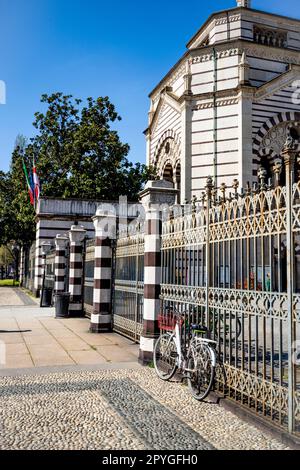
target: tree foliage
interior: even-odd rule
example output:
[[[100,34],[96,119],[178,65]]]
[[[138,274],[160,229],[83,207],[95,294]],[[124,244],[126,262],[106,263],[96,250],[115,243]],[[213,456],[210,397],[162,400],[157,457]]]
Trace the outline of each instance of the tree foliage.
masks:
[[[1,173],[0,178],[0,244],[6,245],[12,240],[25,245],[30,244],[35,237],[35,212],[33,207],[29,202],[28,192],[22,166],[22,159],[21,155],[22,151],[18,144],[18,138],[12,156],[10,168],[8,174]],[[29,168],[29,157],[25,154],[24,158]]]
[[[71,197],[91,199],[117,200],[120,195],[127,195],[131,200],[136,200],[144,182],[151,176],[152,171],[140,163],[133,165],[128,159],[129,146],[121,142],[117,132],[111,128],[112,124],[121,119],[107,97],[95,99],[88,98],[84,107],[81,101],[70,96],[57,93],[50,96],[44,94],[41,101],[47,105],[47,111],[43,113],[36,113],[34,125],[38,132],[36,137],[31,141],[30,152],[38,155],[37,169],[41,179],[43,196]]]
[[[2,245],[4,246],[0,246],[0,266],[8,266],[14,263],[14,257],[11,250],[6,246]]]

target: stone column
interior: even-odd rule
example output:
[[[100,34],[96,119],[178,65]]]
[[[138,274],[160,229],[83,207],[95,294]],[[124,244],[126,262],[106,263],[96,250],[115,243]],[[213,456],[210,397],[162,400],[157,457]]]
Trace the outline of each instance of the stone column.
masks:
[[[65,284],[66,278],[66,246],[68,239],[67,237],[62,235],[58,234],[55,239],[55,245],[56,249],[55,256],[55,280],[54,293],[59,293],[65,291],[66,283]]]
[[[44,306],[43,305],[43,291],[45,282],[46,272],[46,259],[47,255],[51,249],[52,247],[52,245],[50,241],[46,241],[41,244],[41,256],[42,276],[41,292],[40,301],[40,307]]]
[[[144,205],[146,214],[145,219],[145,242],[144,265],[144,302],[143,325],[143,331],[140,340],[140,345],[139,362],[144,365],[150,363],[153,359],[153,353],[155,341],[159,333],[157,320],[160,309],[160,301],[159,297],[160,293],[161,273],[161,237],[163,204],[173,205],[176,201],[177,191],[172,188],[172,183],[164,180],[158,181],[149,181],[140,195],[142,204]]]
[[[35,251],[34,282],[33,291],[34,295],[38,298],[40,297],[40,292],[42,285],[42,271],[43,267],[42,263],[41,244],[40,234],[39,223],[37,225],[36,240]]]
[[[296,323],[294,318],[295,314],[294,298],[295,288],[295,235],[293,229],[294,216],[293,211],[293,206],[294,202],[293,195],[293,185],[295,181],[295,163],[298,150],[298,144],[289,136],[285,144],[282,154],[284,160],[286,179],[286,254],[287,276],[287,300],[286,304],[287,312],[286,328],[288,356],[288,430],[291,434],[295,429],[295,400],[296,382],[295,384],[296,371],[294,359],[296,332]]]
[[[83,261],[83,242],[85,238],[86,232],[83,226],[72,225],[70,232],[69,230],[70,246],[70,256],[69,279],[69,289],[70,295],[69,316],[72,317],[79,317],[83,315],[82,298],[83,293],[82,290]]]
[[[112,324],[112,297],[111,293],[112,283],[112,243],[115,239],[116,231],[116,215],[114,211],[104,211],[101,207],[93,218],[95,229],[95,253],[94,276],[93,307],[93,313],[91,317],[90,331],[94,333],[99,333],[111,330]]]

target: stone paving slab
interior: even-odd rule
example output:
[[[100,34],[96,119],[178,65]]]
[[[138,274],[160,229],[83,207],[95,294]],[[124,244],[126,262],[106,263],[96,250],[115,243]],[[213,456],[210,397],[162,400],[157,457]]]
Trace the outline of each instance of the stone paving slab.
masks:
[[[175,382],[166,383],[157,378],[152,368],[139,368],[134,370],[114,369],[107,370],[63,372],[47,374],[10,377],[0,377],[0,449],[74,449],[78,450],[91,449],[120,450],[151,449],[162,450],[172,449],[185,450],[231,449],[250,450],[283,450],[288,448],[266,433],[246,423],[232,413],[209,401],[199,403],[190,396],[187,387]]]
[[[32,359],[29,353],[24,353],[24,352],[20,354],[7,354],[5,367],[9,369],[12,368],[23,368],[32,367],[33,365]]]
[[[78,351],[74,350],[69,352],[70,355],[74,362],[78,364],[84,364],[107,363],[108,361],[107,359],[100,355],[96,351],[92,350]]]
[[[94,334],[89,332],[90,321],[86,318],[62,319],[54,318],[54,308],[40,308],[36,305],[32,306],[30,300],[26,302],[27,295],[23,293],[17,297],[16,302],[23,299],[24,306],[19,305],[12,307],[0,307],[0,341],[6,345],[6,364],[0,364],[0,370],[13,368],[75,365],[109,364],[122,362],[129,363],[137,361],[138,353],[138,346],[131,341],[114,333]],[[15,289],[9,289],[7,303],[14,304],[16,297]]]
[[[0,287],[0,306],[17,306],[24,305],[24,302],[22,298],[17,294],[16,289],[9,287]]]

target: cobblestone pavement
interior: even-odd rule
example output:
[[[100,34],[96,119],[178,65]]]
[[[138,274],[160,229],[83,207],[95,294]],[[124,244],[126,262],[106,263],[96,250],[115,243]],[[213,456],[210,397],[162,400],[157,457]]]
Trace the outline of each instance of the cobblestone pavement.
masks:
[[[95,449],[136,450],[141,449],[170,450],[247,449],[287,449],[283,444],[214,403],[208,402],[198,403],[189,394],[187,387],[177,382],[165,383],[157,378],[153,369],[143,368],[135,370],[107,370],[48,373],[44,375],[32,375],[12,377],[0,377],[0,449]]]

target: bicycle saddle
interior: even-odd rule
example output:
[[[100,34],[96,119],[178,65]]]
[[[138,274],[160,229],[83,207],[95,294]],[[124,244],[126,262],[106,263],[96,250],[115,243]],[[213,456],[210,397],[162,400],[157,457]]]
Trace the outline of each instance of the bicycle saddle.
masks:
[[[197,324],[191,324],[190,327],[192,330],[197,330],[202,332],[206,332],[208,331],[207,327]]]

